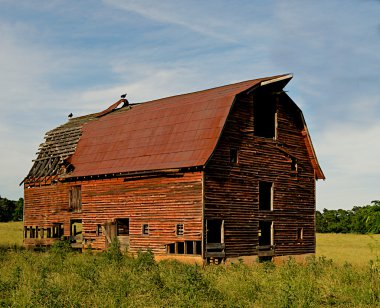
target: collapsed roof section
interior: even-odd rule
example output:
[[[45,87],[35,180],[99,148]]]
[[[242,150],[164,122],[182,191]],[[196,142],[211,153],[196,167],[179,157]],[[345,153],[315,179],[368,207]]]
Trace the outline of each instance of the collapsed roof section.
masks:
[[[37,154],[37,158],[33,161],[33,165],[27,176],[23,181],[28,181],[28,183],[44,181],[46,182],[55,178],[61,173],[61,168],[67,168],[70,164],[70,158],[75,152],[79,140],[82,134],[82,126],[86,123],[96,118],[94,114],[82,116],[83,117],[72,118],[66,123],[52,130],[48,131],[45,135],[45,142],[40,145]]]

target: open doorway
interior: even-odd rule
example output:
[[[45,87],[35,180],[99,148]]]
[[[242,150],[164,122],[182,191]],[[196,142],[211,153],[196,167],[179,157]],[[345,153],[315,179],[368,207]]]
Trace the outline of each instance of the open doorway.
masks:
[[[125,251],[128,249],[130,241],[130,229],[129,218],[118,218],[115,225],[116,227],[116,234],[118,241],[119,239],[120,247],[121,251]]]
[[[275,249],[273,231],[273,221],[259,221],[259,229],[258,236],[259,246],[257,247],[258,251],[259,262],[260,261],[270,261],[275,254]]]
[[[82,225],[82,221],[81,219],[78,219],[74,220],[70,220],[70,238],[71,246],[74,248],[82,248],[83,240]]]
[[[273,245],[273,222],[271,221],[259,221],[259,246],[269,246]]]
[[[224,229],[224,220],[206,220],[206,247],[205,256],[208,263],[214,263],[219,264],[225,257]]]

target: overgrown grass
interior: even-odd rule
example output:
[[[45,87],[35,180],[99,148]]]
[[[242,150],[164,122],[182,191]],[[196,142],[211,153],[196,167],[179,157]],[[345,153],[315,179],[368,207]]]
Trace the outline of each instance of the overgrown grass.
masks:
[[[241,263],[224,266],[208,266],[204,268],[194,265],[188,265],[173,261],[155,262],[152,254],[148,252],[140,253],[136,258],[120,255],[113,252],[93,254],[69,252],[65,249],[57,249],[46,252],[20,251],[0,251],[0,306],[35,307],[211,307],[324,307],[328,306],[353,307],[374,306],[379,305],[380,291],[379,262],[375,261],[364,267],[355,267],[347,264],[339,265],[325,258],[311,259],[305,264],[298,264],[290,259],[282,265],[267,263],[248,266]]]
[[[40,252],[16,249],[0,249],[0,306],[33,307],[220,307],[324,307],[328,306],[347,307],[367,307],[380,306],[380,262],[377,257],[379,236],[318,234],[318,258],[309,259],[305,264],[297,264],[291,259],[281,265],[270,263],[260,263],[249,266],[242,263],[227,265],[202,267],[171,261],[156,262],[150,252],[141,252],[134,258],[120,254],[116,243],[105,253],[86,252],[82,253],[72,252],[65,243],[56,244],[53,248],[45,252]],[[21,243],[19,239],[22,235],[22,225],[18,223],[0,224],[0,245],[12,246]],[[19,233],[17,236],[11,235],[13,231]]]

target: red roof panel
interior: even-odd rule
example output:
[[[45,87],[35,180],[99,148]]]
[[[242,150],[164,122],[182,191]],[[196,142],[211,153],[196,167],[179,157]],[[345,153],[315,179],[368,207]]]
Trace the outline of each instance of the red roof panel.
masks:
[[[197,92],[160,99],[131,106],[131,109],[119,110],[112,112],[112,108],[116,103],[98,115],[98,119],[87,123],[83,127],[83,132],[72,160],[75,169],[72,176],[84,176],[137,171],[187,167],[204,165],[214,150],[236,95],[253,87],[264,81],[278,78],[279,76],[265,78],[247,81],[225,86]]]

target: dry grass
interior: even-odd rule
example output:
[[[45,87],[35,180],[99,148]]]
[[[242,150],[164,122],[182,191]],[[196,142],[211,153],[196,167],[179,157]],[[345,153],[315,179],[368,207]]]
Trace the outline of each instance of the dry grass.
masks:
[[[347,262],[354,265],[368,265],[370,260],[376,260],[380,255],[380,234],[371,235],[351,234],[317,234],[317,256],[324,256],[338,263],[343,264]]]
[[[22,245],[23,241],[23,222],[8,222],[4,223],[0,223],[0,245],[6,246],[21,245]]]

